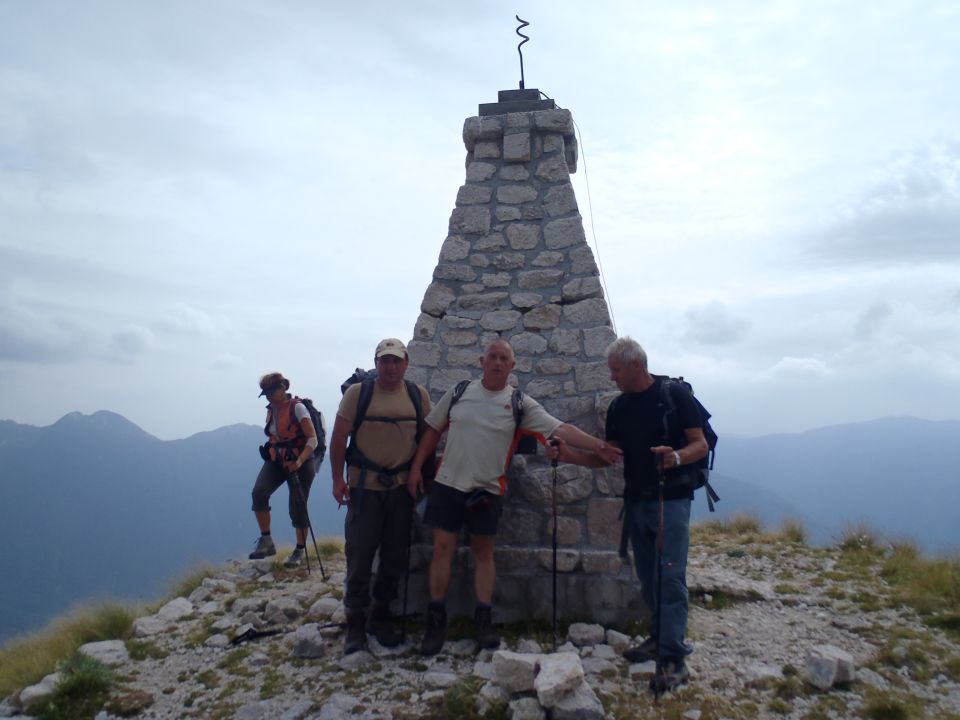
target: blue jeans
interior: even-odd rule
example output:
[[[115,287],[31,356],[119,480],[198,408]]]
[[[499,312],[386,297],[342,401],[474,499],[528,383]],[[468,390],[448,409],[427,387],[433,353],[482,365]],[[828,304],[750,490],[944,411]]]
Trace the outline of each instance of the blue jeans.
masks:
[[[686,582],[686,571],[689,543],[689,525],[691,501],[687,499],[664,500],[664,533],[662,579],[662,588],[656,588],[658,555],[657,540],[659,524],[659,501],[634,501],[627,504],[625,511],[629,513],[630,533],[637,574],[642,586],[642,596],[651,613],[651,636],[659,638],[660,659],[678,661],[691,652],[691,648],[684,641],[688,612],[688,594]]]

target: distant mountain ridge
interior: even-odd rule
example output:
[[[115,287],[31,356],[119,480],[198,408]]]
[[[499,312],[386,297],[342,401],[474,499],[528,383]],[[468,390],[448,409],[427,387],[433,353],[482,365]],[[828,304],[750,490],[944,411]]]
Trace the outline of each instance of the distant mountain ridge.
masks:
[[[4,490],[0,519],[10,542],[0,560],[0,642],[19,631],[35,628],[83,598],[154,598],[163,592],[166,584],[195,564],[245,556],[258,532],[250,508],[250,491],[261,463],[256,447],[264,441],[261,426],[236,424],[173,441],[161,441],[117,413],[102,411],[88,415],[72,412],[46,428],[0,420],[0,485]],[[791,516],[802,520],[818,543],[837,538],[845,525],[862,518],[882,533],[915,537],[927,551],[960,547],[960,527],[953,518],[959,477],[954,452],[960,421],[926,421],[913,418],[887,418],[863,423],[752,438],[726,437],[721,428],[713,481],[722,498],[716,517],[753,511],[769,526]],[[309,509],[317,536],[342,534],[343,515],[330,496],[330,465],[325,462],[316,479]],[[274,501],[274,534],[280,543],[292,543],[284,489]],[[694,501],[694,519],[708,518],[702,491]]]

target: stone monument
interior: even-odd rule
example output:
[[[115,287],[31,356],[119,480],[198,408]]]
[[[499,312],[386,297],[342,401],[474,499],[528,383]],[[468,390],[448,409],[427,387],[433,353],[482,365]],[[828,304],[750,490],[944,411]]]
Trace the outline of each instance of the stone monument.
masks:
[[[604,351],[615,337],[593,254],[587,243],[570,175],[577,169],[578,148],[571,114],[531,89],[499,92],[499,102],[481,105],[479,115],[465,119],[462,137],[467,150],[465,181],[458,192],[449,227],[408,348],[411,363],[406,377],[427,386],[434,401],[460,380],[480,377],[480,358],[486,343],[497,336],[509,340],[516,354],[516,369],[511,382],[542,403],[553,416],[602,437],[604,413],[617,388],[610,382]],[[558,470],[558,617],[622,625],[645,614],[632,567],[618,556],[622,479],[620,470],[593,470],[561,464]],[[511,465],[496,552],[497,579],[493,618],[498,622],[552,617],[552,470],[541,448],[537,456],[516,456]],[[462,544],[456,556],[447,604],[451,616],[472,614],[474,602],[469,548]],[[428,529],[419,527],[412,554],[409,611],[422,611],[426,604],[426,574],[430,553]]]

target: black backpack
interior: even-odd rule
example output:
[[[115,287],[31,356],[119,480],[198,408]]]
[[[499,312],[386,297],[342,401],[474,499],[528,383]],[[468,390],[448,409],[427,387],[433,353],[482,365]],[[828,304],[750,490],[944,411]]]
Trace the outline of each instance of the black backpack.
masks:
[[[708,445],[708,454],[692,465],[694,470],[693,483],[693,489],[706,488],[709,511],[715,512],[714,503],[721,500],[709,482],[709,475],[712,470],[715,456],[715,449],[718,438],[709,421],[711,414],[696,397],[691,384],[685,381],[683,377],[673,378],[666,376],[653,376],[661,378],[661,402],[665,409],[663,420],[665,438],[670,439],[676,438],[682,435],[683,428],[676,427],[676,406],[671,393],[671,386],[675,384],[682,386],[689,392],[700,413],[701,421],[701,428]]]
[[[295,416],[295,403],[302,403],[308,412],[316,433],[318,444],[311,455],[317,468],[323,461],[327,447],[326,442],[326,426],[322,413],[316,408],[310,398],[292,397],[290,404],[291,424],[296,427],[298,440],[306,438]],[[268,406],[268,411],[264,433],[269,436],[269,429],[272,419],[272,406]],[[283,447],[285,443],[280,443],[277,447]]]
[[[514,388],[511,397],[511,403],[515,424],[515,432],[519,431],[523,415],[523,392],[518,388]],[[516,444],[515,454],[526,455],[535,455],[537,451],[537,442],[535,438],[529,435],[522,435]],[[462,380],[455,386],[448,413],[463,395],[471,380]]]

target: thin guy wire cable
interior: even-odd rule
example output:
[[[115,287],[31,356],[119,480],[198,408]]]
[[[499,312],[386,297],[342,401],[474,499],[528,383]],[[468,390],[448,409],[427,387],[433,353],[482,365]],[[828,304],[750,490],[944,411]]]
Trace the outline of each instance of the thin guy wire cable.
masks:
[[[588,201],[589,219],[600,277],[610,316],[613,332],[617,334],[616,322],[611,298],[601,258],[599,244],[595,230],[594,217],[586,156],[579,125],[573,120],[578,141],[578,145],[583,162],[583,168]],[[545,99],[551,99],[544,92],[539,92]],[[558,105],[557,109],[565,109]]]

